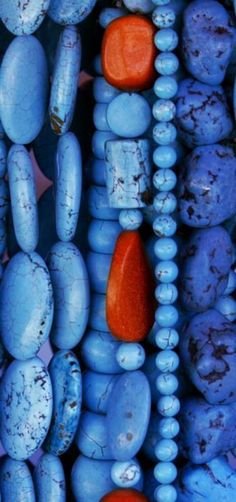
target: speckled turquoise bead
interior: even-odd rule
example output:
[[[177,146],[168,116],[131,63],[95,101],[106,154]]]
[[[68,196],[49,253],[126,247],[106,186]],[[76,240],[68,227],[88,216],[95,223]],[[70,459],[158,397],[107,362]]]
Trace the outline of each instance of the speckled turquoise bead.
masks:
[[[113,456],[110,450],[107,436],[106,421],[106,416],[98,414],[93,413],[89,411],[84,411],[81,416],[78,429],[76,435],[75,441],[78,448],[81,453],[87,457],[99,460],[112,460]]]
[[[171,483],[176,479],[177,475],[177,469],[175,465],[173,463],[169,462],[160,462],[155,466],[154,471],[154,475],[157,481],[162,484],[166,484]]]
[[[155,172],[155,173],[153,177],[153,183],[156,189],[160,191],[168,191],[172,190],[175,186],[177,181],[177,178],[174,172],[170,169],[160,169]]]
[[[167,305],[171,304],[175,302],[178,296],[178,292],[176,287],[173,283],[170,283],[166,284],[159,284],[156,289],[155,294],[155,296],[159,304],[163,305]]]
[[[155,318],[160,327],[174,327],[176,324],[178,320],[178,311],[175,306],[169,305],[160,305],[156,311],[156,313]]]
[[[178,44],[178,34],[173,29],[169,28],[165,28],[158,30],[154,38],[154,42],[157,48],[158,49],[163,52],[175,50]]]
[[[107,111],[107,121],[112,131],[119,136],[126,138],[135,138],[143,135],[147,130],[151,122],[151,110],[148,101],[141,95],[137,93],[121,93],[109,103]]]
[[[180,427],[178,421],[173,417],[167,417],[161,419],[158,424],[158,430],[163,439],[171,439],[177,436],[179,432]]]
[[[89,162],[88,167],[88,173],[90,181],[96,185],[103,186],[107,185],[106,184],[106,177],[105,179],[106,171],[105,160],[103,159],[98,159],[94,157],[93,157],[91,161]]]
[[[170,28],[175,22],[175,13],[172,8],[171,8],[167,6],[159,6],[154,9],[154,10],[152,14],[152,20],[156,27],[159,28]]]
[[[157,487],[154,493],[155,501],[158,502],[176,502],[177,498],[177,492],[175,487],[171,485],[165,485]]]
[[[110,127],[107,121],[107,111],[108,105],[105,103],[96,103],[93,110],[93,121],[96,128],[97,129],[101,131],[109,131]]]
[[[177,72],[177,71],[179,67],[179,61],[177,57],[174,53],[170,52],[163,52],[165,53],[161,53],[156,57],[155,62],[155,68],[158,73],[163,76],[170,76]]]
[[[107,190],[106,187],[103,187],[95,185],[91,185],[88,192],[88,207],[90,215],[95,218],[102,220],[118,220],[119,213],[118,209],[114,208],[110,208],[108,200]]]
[[[178,398],[174,395],[167,395],[169,396],[164,396],[159,399],[157,405],[157,409],[159,413],[163,416],[168,417],[172,417],[178,414],[180,409],[180,403]]]
[[[175,351],[168,349],[160,351],[157,355],[155,362],[158,369],[163,373],[174,372],[178,368],[179,364],[179,357]]]
[[[40,458],[35,468],[34,473],[34,479],[35,491],[37,499],[37,502],[66,502],[66,485],[64,472],[62,463],[58,458],[51,454],[45,453]]]
[[[1,2],[0,7],[0,16],[2,21],[8,30],[15,35],[29,35],[36,31],[39,27],[43,21],[46,13],[49,7],[50,0],[41,0],[37,2],[30,0],[26,4],[17,0],[9,0],[6,2]]]
[[[176,376],[172,374],[173,373],[167,374],[163,373],[158,376],[156,380],[156,386],[158,391],[163,395],[170,395],[176,392],[176,391],[178,387],[178,380]]]
[[[163,439],[158,442],[158,443],[155,448],[155,453],[158,460],[165,462],[169,462],[173,461],[176,457],[178,452],[178,448],[176,442],[171,439]]]
[[[7,148],[4,140],[0,139],[0,177],[2,178],[5,176],[7,168]]]
[[[50,96],[49,113],[51,126],[54,132],[59,135],[63,134],[68,131],[73,117],[79,78],[81,55],[81,45],[80,36],[75,26],[67,26],[61,34],[57,47]]]
[[[94,79],[93,84],[93,95],[96,102],[101,103],[110,103],[110,101],[116,97],[119,93],[119,91],[114,87],[109,84],[104,78],[99,76]]]
[[[6,456],[3,460],[0,471],[0,491],[1,495],[0,498],[1,502],[36,502],[36,498],[35,493],[33,482],[29,468],[25,462],[17,460],[14,460]]]
[[[175,149],[171,146],[167,146],[159,146],[154,150],[153,155],[153,160],[156,166],[162,169],[168,169],[174,166],[176,162],[177,158],[177,154]]]
[[[113,482],[110,474],[113,463],[113,461],[103,460],[98,460],[90,459],[82,455],[80,455],[75,462],[72,468],[71,475],[71,483],[72,489],[76,502],[100,502],[101,498],[107,493],[115,489],[116,485]]]
[[[161,260],[169,260],[173,259],[176,255],[178,249],[175,240],[171,238],[166,237],[168,238],[163,237],[156,240],[154,247],[154,251],[157,257]]]
[[[155,142],[162,146],[166,146],[175,141],[177,133],[175,126],[170,122],[160,122],[156,124],[156,125],[153,129],[153,138]]]
[[[116,354],[116,359],[120,367],[124,370],[129,371],[133,371],[138,369],[144,364],[145,358],[145,353],[144,349],[141,344],[135,343],[123,343],[119,345]]]
[[[160,192],[154,197],[153,204],[154,208],[157,213],[165,214],[169,214],[174,212],[176,208],[177,204],[177,200],[174,194],[170,192]]]
[[[91,290],[97,293],[105,294],[107,287],[107,283],[111,265],[112,255],[107,254],[95,253],[91,251],[87,254],[86,260],[86,264],[89,278],[90,282]]]
[[[135,230],[139,228],[142,224],[143,220],[143,215],[141,211],[136,209],[128,209],[126,210],[124,209],[120,211],[119,216],[119,222],[122,228],[126,230]]]
[[[133,487],[140,481],[142,473],[141,472],[141,468],[139,464],[135,459],[130,459],[132,460],[121,462],[117,461],[113,463],[111,470],[111,478],[115,484],[119,487],[125,488],[129,488]]]
[[[92,139],[92,151],[95,157],[99,159],[105,159],[105,145],[107,141],[116,139],[117,135],[110,130],[111,131],[98,131],[98,130],[94,132]]]
[[[154,220],[153,227],[154,233],[159,237],[169,237],[173,236],[176,232],[177,226],[176,221],[169,215],[160,215]]]
[[[104,294],[92,294],[89,321],[89,326],[93,329],[95,330],[109,332],[109,330],[106,319],[106,295]]]
[[[83,372],[83,403],[86,408],[94,413],[105,414],[107,413],[108,405],[111,393],[114,386],[117,380],[117,375],[105,374],[89,371]]]
[[[236,318],[236,303],[235,299],[231,296],[224,296],[220,298],[219,298],[214,307],[217,310],[227,318],[229,322],[234,322]]]
[[[121,373],[123,370],[118,363],[116,357],[117,350],[120,346],[120,342],[116,338],[111,335],[111,333],[92,330],[88,330],[82,340],[80,347],[80,352],[82,360],[86,367],[96,372],[108,374],[112,374]]]
[[[169,283],[175,281],[178,275],[178,268],[175,262],[168,260],[163,260],[158,263],[155,269],[155,274],[158,280],[162,283]]]
[[[98,220],[94,219],[91,222],[88,228],[88,240],[90,248],[95,252],[100,253],[111,254],[114,252],[116,241],[122,229],[121,225],[116,221],[107,221],[102,219]]]
[[[174,119],[176,111],[176,107],[172,100],[168,100],[162,99],[158,99],[154,104],[152,110],[153,115],[156,120],[158,121],[162,121],[167,122]]]
[[[168,76],[162,76],[158,78],[155,82],[154,87],[154,91],[157,97],[161,98],[162,99],[172,99],[176,94],[178,89],[178,85],[174,77]]]
[[[54,22],[64,25],[75,24],[79,23],[85,19],[89,15],[93,8],[95,4],[96,0],[80,0],[80,3],[76,0],[51,0],[49,9],[48,14]]]
[[[179,340],[179,336],[177,331],[175,329],[171,328],[162,328],[157,331],[157,332],[155,336],[155,341],[157,346],[162,350],[175,348],[178,344]]]
[[[101,27],[105,29],[112,21],[126,14],[126,10],[121,8],[117,8],[107,7],[102,9],[99,15],[99,23],[101,26]]]

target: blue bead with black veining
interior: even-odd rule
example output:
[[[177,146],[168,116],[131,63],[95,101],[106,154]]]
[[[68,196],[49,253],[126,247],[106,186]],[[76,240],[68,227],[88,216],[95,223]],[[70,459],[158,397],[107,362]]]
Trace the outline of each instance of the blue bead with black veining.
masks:
[[[113,456],[110,450],[108,441],[107,432],[106,416],[98,414],[93,413],[89,411],[84,411],[81,416],[78,429],[76,436],[75,441],[81,453],[87,457],[100,460],[112,460]]]
[[[51,0],[49,9],[48,14],[54,22],[64,25],[75,24],[79,23],[85,19],[89,15],[93,8],[97,0],[80,0],[78,3],[78,0]]]
[[[117,375],[107,374],[98,373],[93,371],[87,371],[83,373],[83,403],[86,408],[91,411],[96,413],[103,414],[107,413],[108,405],[111,393],[113,389],[118,377]]]
[[[71,475],[71,481],[72,489],[76,502],[99,502],[104,495],[116,488],[116,486],[111,479],[110,472],[114,461],[104,460],[96,460],[88,458],[82,455],[80,455],[75,462],[72,468]]]
[[[36,2],[33,0],[29,0],[26,2],[23,0],[8,0],[7,2],[3,1],[0,4],[0,16],[2,21],[8,30],[15,35],[29,35],[36,31],[39,27],[43,21],[46,13],[50,4],[50,0],[41,0]]]
[[[59,459],[53,455],[46,453],[44,453],[40,458],[35,468],[34,473],[34,479],[35,491],[37,498],[37,502],[66,502],[66,488],[65,477],[62,463]]]
[[[122,229],[121,225],[116,221],[110,221],[99,219],[92,219],[88,228],[88,239],[89,245],[92,250],[97,253],[113,254],[115,247],[116,241]]]
[[[28,466],[25,462],[17,460],[12,459],[5,455],[0,470],[0,498],[1,502],[36,502],[35,491],[30,471]]]
[[[85,335],[82,340],[80,347],[80,351],[81,357],[83,362],[87,368],[99,373],[114,374],[123,372],[123,369],[119,365],[116,359],[116,352],[120,345],[120,342],[108,332],[104,332],[92,330],[89,330]]]

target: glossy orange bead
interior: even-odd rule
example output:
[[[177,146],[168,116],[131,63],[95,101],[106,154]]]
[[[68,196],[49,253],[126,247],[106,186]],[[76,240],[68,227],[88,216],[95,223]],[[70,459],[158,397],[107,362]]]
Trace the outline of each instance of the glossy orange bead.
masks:
[[[111,492],[103,497],[100,502],[148,502],[148,499],[141,493],[135,490],[131,489],[119,489]]]
[[[102,66],[105,79],[112,85],[122,90],[131,91],[143,90],[151,87],[155,79],[154,61],[157,53],[154,41],[154,37],[156,29],[152,22],[148,18],[138,15],[127,15],[114,20],[107,27],[103,38],[101,55],[102,57]]]
[[[151,268],[149,264],[141,238],[138,231],[123,231],[118,238],[113,256],[108,280],[106,300],[106,315],[109,328],[114,336],[123,341],[131,342],[140,341],[144,339],[154,324],[154,320],[156,304],[154,296],[155,282]]]

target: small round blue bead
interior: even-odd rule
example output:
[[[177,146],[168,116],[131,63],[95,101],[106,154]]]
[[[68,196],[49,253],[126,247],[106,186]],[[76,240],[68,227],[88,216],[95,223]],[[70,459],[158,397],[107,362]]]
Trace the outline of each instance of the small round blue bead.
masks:
[[[170,122],[160,122],[156,124],[156,125],[153,129],[153,138],[155,142],[162,146],[167,146],[175,141],[177,135],[177,131],[175,126]]]
[[[179,61],[176,55],[171,52],[163,52],[165,53],[161,53],[156,57],[155,62],[155,66],[156,70],[160,75],[165,76],[170,76],[176,73],[179,67]]]
[[[174,376],[171,372],[166,374],[162,373],[157,377],[156,382],[156,386],[158,391],[163,395],[171,395],[175,393],[178,388],[178,380],[175,375]]]
[[[177,182],[177,178],[175,173],[170,169],[161,169],[156,171],[153,177],[153,183],[156,189],[160,191],[168,191],[172,190],[175,186]]]
[[[178,36],[176,32],[172,29],[170,28],[164,28],[156,32],[156,34],[154,40],[154,42],[157,48],[158,49],[163,52],[175,50],[178,44]]]
[[[156,120],[158,121],[162,121],[167,122],[174,119],[176,112],[176,107],[174,103],[170,100],[162,99],[158,99],[154,104],[152,110],[153,115]]]
[[[178,311],[175,306],[169,305],[160,305],[156,311],[155,317],[156,321],[160,327],[174,327],[176,324],[178,320]]]
[[[172,192],[159,192],[154,198],[153,204],[154,208],[157,213],[166,214],[170,214],[174,212],[177,206],[177,200],[175,196]]]
[[[155,454],[158,459],[159,460],[165,462],[169,462],[173,461],[176,457],[178,452],[178,447],[175,442],[171,439],[163,439],[158,442],[158,443],[155,448]]]
[[[176,280],[176,279],[178,275],[178,268],[175,262],[174,262],[170,260],[163,260],[159,262],[155,268],[155,275],[160,282],[163,283],[170,283]]]
[[[155,234],[159,237],[169,237],[173,236],[176,232],[177,226],[176,221],[169,215],[160,215],[154,220],[153,225],[153,229]]]
[[[143,215],[141,211],[137,209],[129,209],[125,210],[125,209],[120,211],[119,216],[119,222],[122,228],[126,230],[135,230],[139,228],[142,224],[143,220]]]
[[[180,429],[179,424],[176,418],[172,417],[165,417],[160,420],[158,424],[158,431],[162,438],[167,439],[172,439],[178,435]]]
[[[178,345],[179,341],[179,337],[178,333],[175,329],[171,328],[162,328],[157,331],[157,332],[155,336],[155,342],[158,347],[163,351],[166,349],[173,349]]]
[[[154,92],[156,96],[162,99],[172,99],[176,94],[178,90],[178,86],[176,81],[173,77],[166,75],[167,76],[162,76],[158,78],[155,82],[154,87]]]
[[[174,25],[176,18],[175,13],[172,8],[171,8],[167,6],[159,6],[154,9],[154,10],[152,14],[152,20],[156,27],[159,28],[169,28]]]
[[[180,409],[180,403],[178,398],[174,395],[169,395],[167,396],[163,396],[158,400],[157,407],[158,412],[163,416],[168,417],[172,417],[178,414]]]
[[[164,305],[169,305],[175,302],[178,296],[178,291],[175,285],[171,283],[167,283],[169,284],[159,284],[156,289],[155,292],[155,297],[159,304]]]
[[[176,502],[177,498],[177,492],[174,486],[170,485],[162,485],[157,487],[154,493],[154,498],[156,502]]]
[[[177,470],[175,465],[171,462],[160,462],[155,466],[154,470],[154,474],[155,478],[159,483],[163,484],[167,484],[171,483],[176,479],[177,475]]]
[[[167,169],[172,167],[175,165],[177,158],[177,154],[175,150],[172,146],[159,146],[154,150],[153,155],[153,160],[156,166],[162,169]]]
[[[163,373],[174,372],[178,368],[179,364],[179,357],[175,351],[167,349],[161,351],[157,354],[155,362],[158,369]]]
[[[119,347],[116,353],[116,359],[120,367],[127,371],[133,371],[138,369],[144,364],[145,358],[145,353],[144,349],[141,344],[135,343],[122,343]]]
[[[155,244],[154,247],[154,252],[159,259],[162,260],[169,260],[173,259],[176,255],[178,250],[177,245],[174,239],[166,237],[163,238],[157,239]]]

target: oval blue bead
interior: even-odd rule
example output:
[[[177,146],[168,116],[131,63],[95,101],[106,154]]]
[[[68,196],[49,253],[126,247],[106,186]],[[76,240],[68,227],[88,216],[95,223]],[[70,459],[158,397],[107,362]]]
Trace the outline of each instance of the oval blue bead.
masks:
[[[108,131],[95,131],[92,138],[92,151],[95,157],[99,159],[105,159],[105,145],[108,140],[113,140],[117,138],[117,135],[115,134],[110,130]]]
[[[0,7],[0,16],[2,21],[8,30],[15,35],[29,35],[36,31],[39,27],[43,21],[46,13],[49,7],[50,0],[40,0],[38,3],[33,0],[29,0],[27,3],[16,0],[9,0],[6,2],[1,2]]]
[[[119,487],[124,488],[128,488],[135,487],[141,479],[142,473],[141,468],[139,464],[134,458],[130,460],[121,462],[118,461],[113,463],[111,470],[111,478],[115,484]]]
[[[48,75],[46,58],[42,47],[39,41],[31,35],[14,38],[4,55],[1,66],[0,81],[1,96],[0,101],[1,120],[6,133],[13,142],[21,144],[26,144],[34,140],[42,128],[45,116],[47,102],[48,86]],[[14,80],[11,76],[14,75]]]
[[[114,87],[109,84],[103,77],[96,77],[93,82],[93,95],[95,100],[99,103],[108,103],[118,95],[120,91]]]
[[[73,116],[77,92],[81,58],[81,45],[80,36],[75,26],[67,26],[63,31],[60,37],[57,47],[50,97],[49,111],[51,127],[56,134],[63,134],[69,130]]]
[[[8,457],[5,457],[1,466],[0,475],[0,490],[1,494],[0,499],[3,502],[36,502],[35,492],[33,482],[29,468],[25,462],[17,460],[14,460]]]
[[[107,417],[107,431],[110,448],[115,459],[123,461],[128,460],[135,456],[141,447],[146,434],[150,416],[151,398],[150,390],[148,381],[145,375],[140,371],[135,371],[125,373],[117,379],[110,396],[108,404]]]
[[[105,294],[106,293],[108,277],[109,275],[112,257],[112,255],[106,254],[95,253],[90,251],[87,255],[86,264],[92,291],[99,293]]]
[[[115,247],[116,241],[119,235],[122,230],[122,228],[118,222],[114,221],[99,220],[93,219],[90,224],[88,228],[88,240],[90,248],[95,252],[109,254],[113,254]]]
[[[53,404],[52,421],[44,446],[47,451],[55,455],[61,455],[69,448],[73,440],[79,422],[82,397],[82,383],[80,365],[75,355],[71,351],[61,350],[56,353],[50,362],[49,369],[49,373],[51,378],[53,393]]]
[[[89,321],[89,325],[91,328],[95,330],[109,332],[109,329],[107,324],[106,315],[106,295],[104,294],[93,294],[91,298],[91,304]]]
[[[81,416],[79,425],[75,440],[76,443],[81,453],[87,457],[100,460],[112,460],[113,458],[112,454],[109,447],[107,435],[106,421],[106,417],[103,415],[96,414],[88,411],[84,411]]]
[[[126,138],[134,138],[143,135],[147,130],[151,122],[151,110],[148,102],[142,95],[135,93],[121,93],[109,103],[107,111],[107,121],[112,131],[119,136]]]
[[[116,359],[116,354],[117,350],[120,345],[120,342],[108,332],[105,332],[90,330],[85,335],[82,340],[80,347],[80,353],[82,360],[86,367],[96,372],[108,374],[114,374],[123,372],[123,370],[118,363]]]
[[[107,7],[102,9],[99,16],[99,23],[104,29],[114,20],[126,14],[126,10],[118,7],[114,8]]]
[[[83,258],[77,247],[71,243],[57,242],[51,249],[48,256],[48,264],[52,282],[55,302],[55,309],[52,329],[51,332],[51,340],[54,345],[61,349],[71,349],[77,345],[85,332],[89,314],[90,299],[89,288],[89,282],[87,272]]]
[[[97,129],[101,131],[108,131],[111,129],[110,128],[107,121],[107,111],[108,105],[105,103],[96,103],[93,110],[93,121],[96,128]]]
[[[115,375],[98,373],[90,371],[86,371],[83,375],[83,403],[86,408],[91,411],[96,413],[103,414],[107,413],[107,411],[111,393],[116,382],[118,377]]]
[[[94,157],[93,157],[91,161],[89,162],[88,167],[88,172],[89,178],[94,185],[104,186],[106,185],[106,181],[105,177],[106,173],[106,169],[105,160],[103,159],[98,159]]]
[[[60,24],[65,25],[69,25],[69,24],[73,25],[79,23],[85,19],[89,15],[93,8],[95,4],[96,0],[80,0],[80,3],[76,0],[51,0],[49,9],[48,14],[54,22]]]
[[[52,388],[50,378],[47,370],[43,363],[39,358],[35,357],[26,361],[13,361],[7,369],[1,381],[0,396],[1,407],[0,410],[0,431],[2,444],[6,452],[13,458],[17,460],[23,460],[27,459],[40,447],[44,440],[49,427],[52,413]]]
[[[90,215],[95,218],[102,220],[117,220],[119,215],[118,209],[114,208],[110,208],[109,205],[107,191],[106,187],[96,186],[98,185],[93,185],[89,187],[88,196],[88,207]]]
[[[8,174],[12,213],[14,228],[17,241],[22,250],[28,253],[33,252],[37,246],[39,233],[38,224],[38,215],[36,189],[33,164],[28,152],[24,146],[18,145],[13,145],[10,150],[8,156]]]
[[[117,350],[116,354],[116,358],[118,363],[121,368],[127,371],[131,371],[139,369],[144,363],[145,359],[145,352],[141,344],[135,343],[121,343]]]
[[[153,4],[151,0],[124,0],[124,4],[131,12],[135,12],[147,14],[153,10]]]
[[[63,467],[61,462],[58,458],[53,455],[45,453],[40,458],[35,468],[34,473],[34,478],[35,490],[37,498],[37,502],[66,502],[66,488],[65,477]]]
[[[110,474],[111,468],[114,461],[98,460],[89,459],[81,454],[74,463],[71,474],[71,481],[72,489],[76,502],[100,502],[101,498],[111,491],[115,489],[116,485],[112,482]]]
[[[0,139],[0,178],[2,178],[5,176],[7,168],[7,148],[5,142],[5,141]]]
[[[69,132],[64,135],[59,139],[58,143],[56,161],[56,194],[55,198],[56,224],[57,234],[60,240],[65,241],[69,241],[73,239],[75,234],[78,220],[81,199],[82,181],[82,162],[80,145],[76,137],[73,133]]]
[[[36,355],[41,346],[48,338],[52,323],[53,313],[53,297],[52,286],[48,270],[42,258],[36,253],[27,254],[20,252],[11,259],[5,271],[1,286],[0,313],[0,319],[1,335],[4,346],[13,357],[24,360]]]

